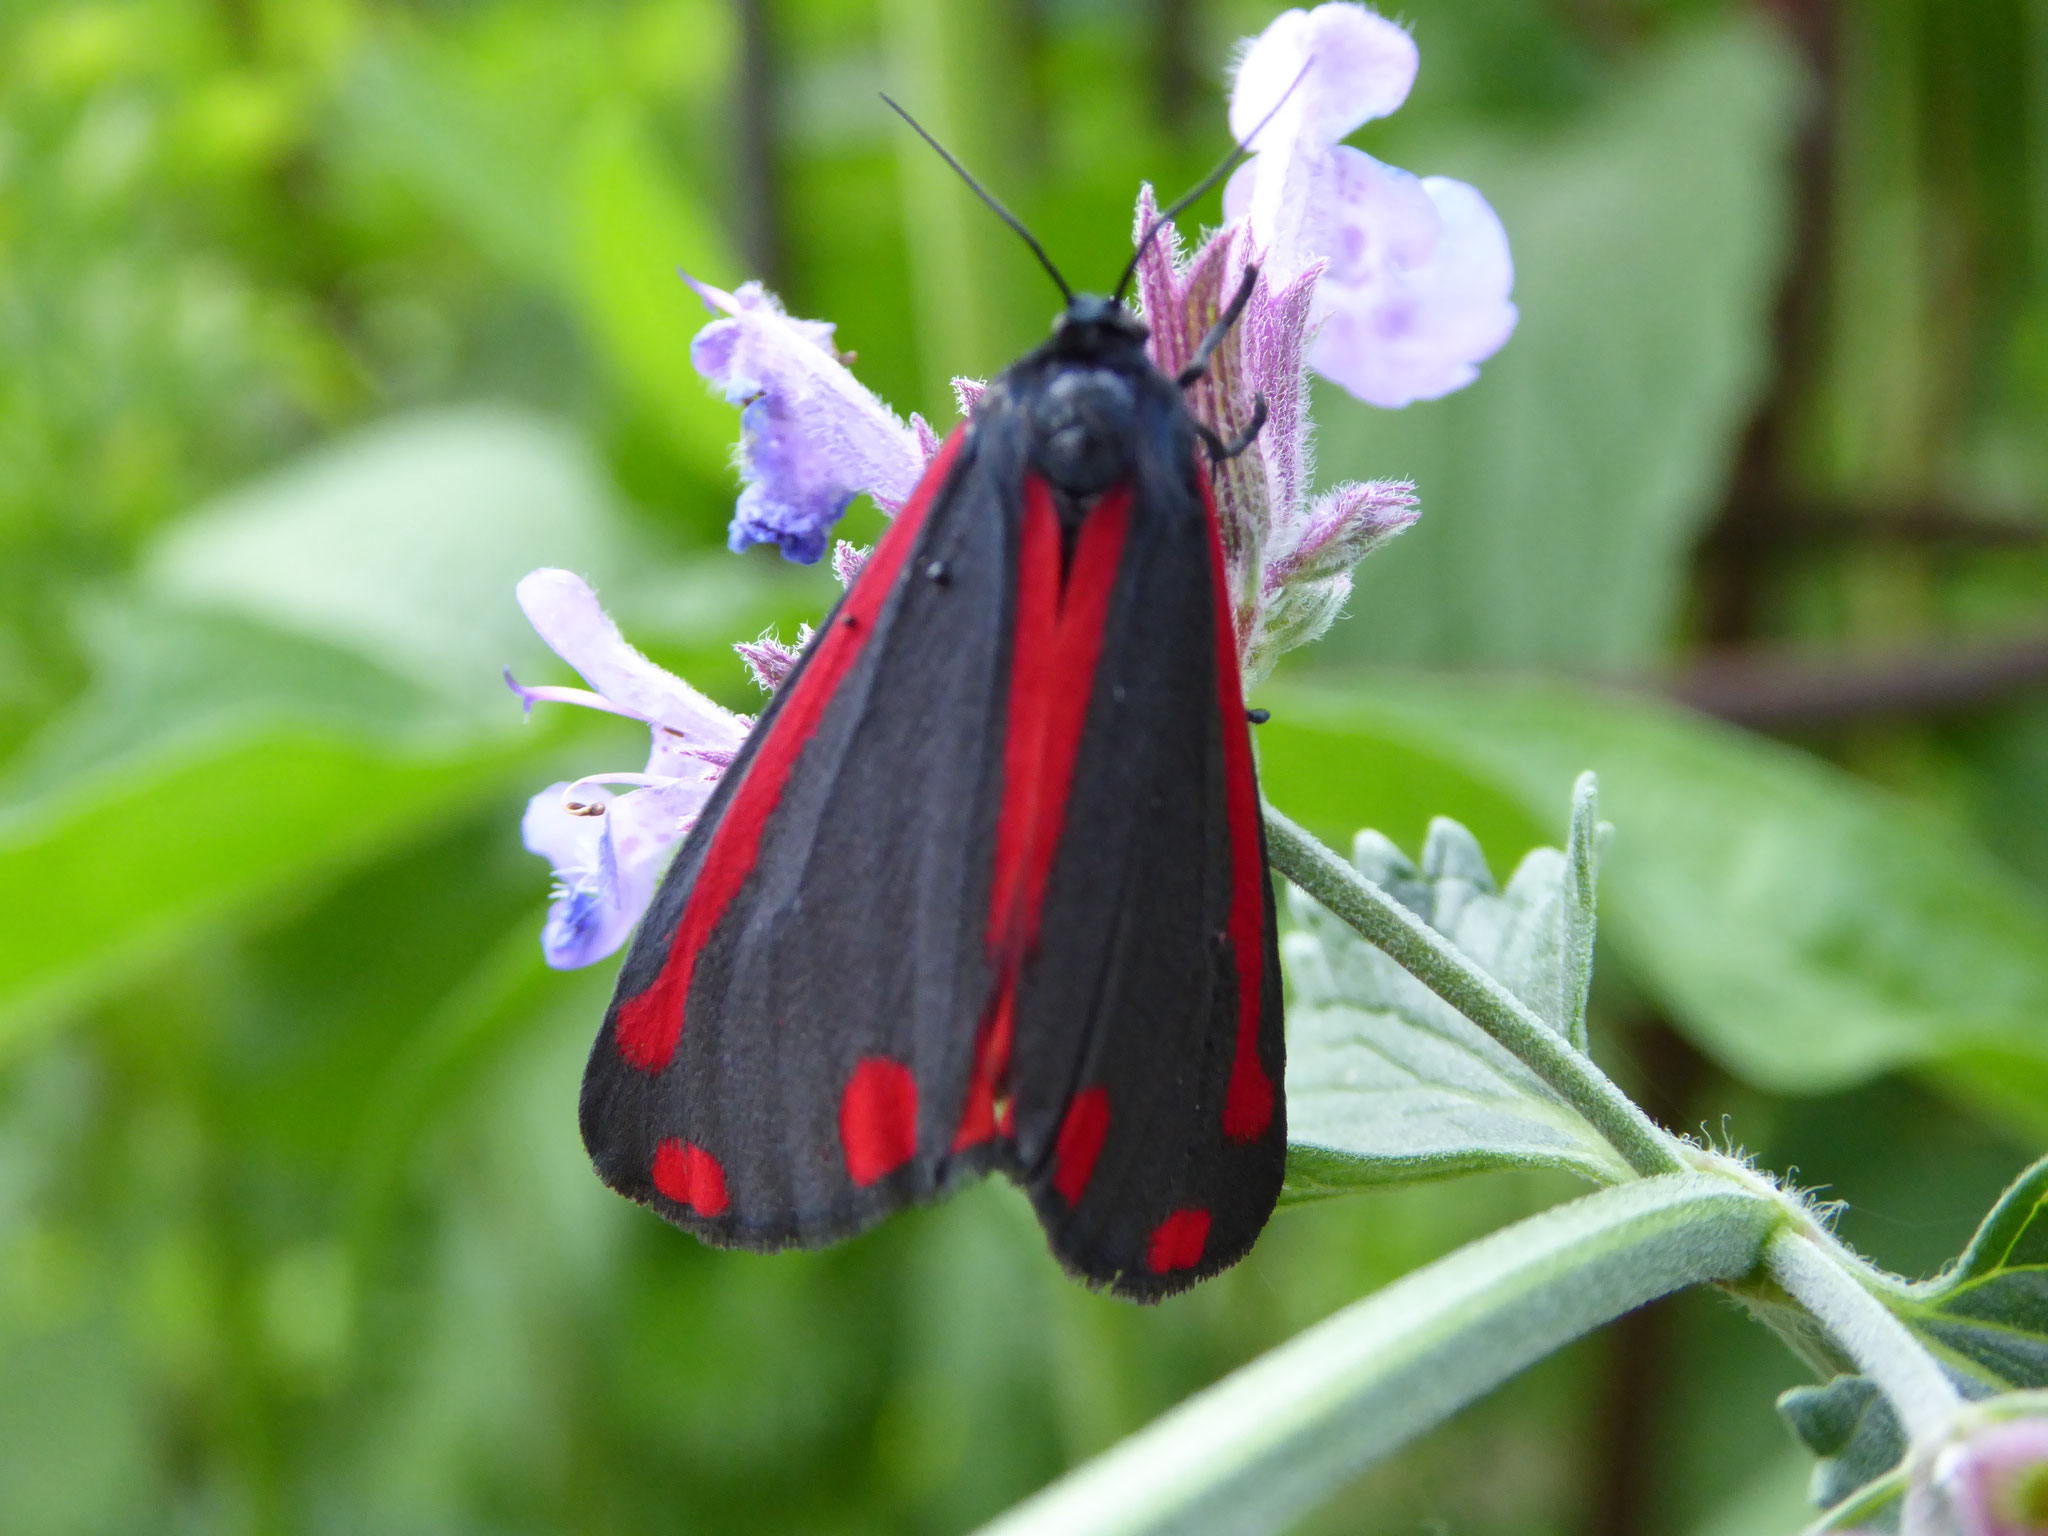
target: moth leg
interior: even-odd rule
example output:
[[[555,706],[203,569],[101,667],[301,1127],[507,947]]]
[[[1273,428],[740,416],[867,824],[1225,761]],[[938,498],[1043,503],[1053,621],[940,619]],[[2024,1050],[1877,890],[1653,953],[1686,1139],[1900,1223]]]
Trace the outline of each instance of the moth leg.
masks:
[[[1223,314],[1203,339],[1190,361],[1176,376],[1175,383],[1184,390],[1206,376],[1210,360],[1241,316],[1249,301],[1258,276],[1258,268],[1254,265],[1247,267],[1236,293]]]
[[[1269,409],[1263,393],[1255,395],[1252,419],[1243,432],[1231,443],[1225,444],[1213,429],[1200,422],[1194,423],[1195,430],[1208,451],[1212,462],[1220,463],[1234,459],[1246,451],[1256,439],[1267,419]]]

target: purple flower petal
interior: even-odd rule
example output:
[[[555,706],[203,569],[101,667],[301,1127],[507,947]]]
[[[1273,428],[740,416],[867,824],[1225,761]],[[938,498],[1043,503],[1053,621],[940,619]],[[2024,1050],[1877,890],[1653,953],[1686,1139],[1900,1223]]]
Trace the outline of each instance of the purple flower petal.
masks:
[[[542,639],[593,686],[607,708],[714,748],[736,749],[746,733],[739,719],[629,646],[586,582],[571,572],[541,568],[522,579],[515,590],[520,606]],[[523,699],[556,696],[545,690],[519,689]]]
[[[590,690],[560,686],[529,686],[520,684],[509,668],[504,668],[503,677],[508,686],[522,702],[524,716],[530,719],[533,705],[542,702],[564,703],[620,715],[626,718],[644,721],[644,717]]]
[[[1186,393],[1192,412],[1224,437],[1235,437],[1252,418],[1255,398],[1264,396],[1269,412],[1264,429],[1243,455],[1210,468],[1211,486],[1223,539],[1241,666],[1247,682],[1257,682],[1284,651],[1312,639],[1334,621],[1351,589],[1350,568],[1416,517],[1411,486],[1394,482],[1339,485],[1310,504],[1307,499],[1311,438],[1304,354],[1323,265],[1316,260],[1289,281],[1275,285],[1268,267],[1257,279],[1242,318],[1213,356],[1208,374]],[[1153,362],[1171,377],[1186,363],[1242,279],[1248,242],[1242,225],[1232,222],[1187,258],[1171,225],[1162,228],[1139,261],[1137,276]],[[1141,192],[1133,229],[1139,239],[1156,218],[1157,206],[1148,187]],[[1434,210],[1418,190],[1425,214],[1433,220]]]
[[[1921,1505],[1937,1501],[1949,1504],[1959,1536],[2035,1536],[2048,1526],[2048,1418],[2018,1417],[1983,1426],[1961,1444],[1945,1449],[1933,1466],[1934,1501],[1916,1489]],[[1908,1503],[1907,1528],[1915,1526],[1913,1503]],[[1923,1517],[1919,1524],[1935,1525]]]
[[[588,798],[604,810],[598,815],[570,812],[562,797],[568,785],[555,783],[530,799],[521,827],[524,846],[546,859],[560,884],[541,932],[544,957],[551,968],[572,969],[587,965],[613,952],[624,940],[639,912],[621,906],[615,851],[609,837],[609,809],[615,797],[600,789]]]
[[[1292,169],[1312,212],[1292,212],[1269,249],[1269,267],[1283,272],[1312,254],[1328,261],[1315,298],[1316,338],[1309,355],[1310,365],[1366,402],[1389,408],[1442,396],[1474,381],[1480,363],[1507,341],[1519,317],[1512,300],[1513,266],[1505,230],[1484,198],[1468,184],[1441,177],[1419,178],[1341,145],[1318,157],[1298,158]],[[1262,155],[1235,175],[1226,191],[1226,215],[1255,219],[1260,180],[1269,170]]]
[[[743,743],[751,722],[716,705],[627,645],[585,581],[566,571],[544,569],[530,573],[517,587],[519,603],[542,638],[597,689],[527,688],[506,677],[524,703],[565,702],[603,709],[648,723],[652,740],[645,772],[607,772],[552,786],[531,799],[521,823],[525,846],[546,858],[560,883],[541,936],[548,964],[567,969],[592,963],[615,951],[644,911],[671,850],[694,820]],[[621,796],[608,786],[637,785]]]
[[[1369,119],[1390,113],[1406,98],[1419,62],[1414,43],[1403,29],[1357,4],[1326,4],[1310,12],[1286,11],[1249,45],[1238,70],[1231,101],[1231,128],[1242,141],[1260,122],[1299,75],[1301,80],[1256,138],[1254,159],[1232,179],[1237,204],[1226,198],[1226,217],[1247,217],[1274,281],[1288,282],[1314,261],[1332,257],[1325,227],[1332,214],[1331,151],[1343,137]]]
[[[743,406],[739,466],[744,485],[731,527],[730,544],[736,552],[753,543],[776,543],[791,560],[812,564],[823,554],[829,529],[857,493],[869,492],[885,503],[900,504],[913,491],[925,463],[916,435],[853,378],[833,346],[831,324],[793,319],[759,283],[747,283],[731,294],[688,278],[705,303],[728,316],[705,325],[691,345],[692,363],[731,403]]]
[[[563,801],[568,784],[557,784],[532,797],[522,822],[523,841],[530,850],[548,859],[560,884],[542,931],[543,954],[551,968],[571,969],[595,963],[617,950],[648,905],[667,859],[708,798],[711,783],[704,781],[649,786],[618,797],[598,786],[576,786],[576,802],[597,812],[573,813]]]
[[[1359,5],[1330,4],[1282,15],[1250,46],[1238,70],[1231,106],[1233,130],[1247,133],[1307,64],[1307,73],[1253,146],[1256,152],[1225,188],[1226,218],[1246,221],[1268,277],[1282,284],[1324,264],[1315,299],[1312,366],[1367,402],[1391,408],[1446,394],[1474,380],[1478,364],[1504,344],[1516,324],[1509,243],[1496,215],[1472,187],[1442,178],[1419,179],[1338,142],[1359,124],[1397,108],[1414,80],[1418,54],[1405,31]]]
[[[927,464],[937,455],[943,445],[943,438],[919,413],[913,412],[909,418],[911,430],[916,439],[919,451]],[[901,503],[885,504],[885,508],[893,516]]]
[[[1236,68],[1230,103],[1230,130],[1241,142],[1259,126],[1299,76],[1300,81],[1253,148],[1266,151],[1284,136],[1301,136],[1323,146],[1333,145],[1369,120],[1390,114],[1405,101],[1417,73],[1419,58],[1414,42],[1405,29],[1360,4],[1332,3],[1282,13],[1246,48]]]
[[[1325,279],[1317,294],[1324,319],[1309,357],[1313,366],[1362,400],[1388,408],[1440,397],[1474,381],[1480,364],[1507,342],[1519,315],[1510,299],[1514,270],[1506,236],[1496,215],[1477,191],[1464,183],[1432,176],[1419,182],[1440,219],[1439,233],[1425,259],[1407,264],[1395,250],[1380,263],[1362,262],[1351,282]]]

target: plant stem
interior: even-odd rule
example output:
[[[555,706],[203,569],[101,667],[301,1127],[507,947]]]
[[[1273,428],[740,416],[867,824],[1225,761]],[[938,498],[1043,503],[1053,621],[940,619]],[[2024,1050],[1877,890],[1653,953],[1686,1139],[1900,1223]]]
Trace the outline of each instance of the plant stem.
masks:
[[[1278,1531],[1374,1461],[1388,1455],[1523,1368],[1605,1322],[1682,1286],[1749,1275],[1785,1214],[1775,1202],[1714,1175],[1687,1174],[1631,1181],[1545,1211],[1468,1245],[1338,1312],[1208,1389],[984,1528],[982,1536],[1151,1536]]]
[[[1688,1166],[1671,1137],[1654,1124],[1588,1057],[1576,1050],[1516,997],[1408,909],[1268,803],[1264,811],[1271,865],[1502,1045],[1599,1131],[1637,1173],[1646,1177],[1685,1171]]]
[[[1829,1331],[1830,1336],[1888,1397],[1911,1441],[1927,1440],[1943,1431],[1962,1406],[1962,1399],[1929,1352],[1920,1345],[1897,1317],[1816,1240],[1792,1226],[1779,1231],[1768,1246],[1766,1258],[1771,1276]]]

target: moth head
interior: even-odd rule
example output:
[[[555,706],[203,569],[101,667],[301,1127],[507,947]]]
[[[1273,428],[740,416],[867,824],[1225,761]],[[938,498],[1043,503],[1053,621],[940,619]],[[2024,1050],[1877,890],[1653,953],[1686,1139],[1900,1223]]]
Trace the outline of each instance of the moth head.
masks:
[[[1118,299],[1085,294],[1075,295],[1053,323],[1053,349],[1056,355],[1095,358],[1108,353],[1141,347],[1149,335],[1148,328]]]

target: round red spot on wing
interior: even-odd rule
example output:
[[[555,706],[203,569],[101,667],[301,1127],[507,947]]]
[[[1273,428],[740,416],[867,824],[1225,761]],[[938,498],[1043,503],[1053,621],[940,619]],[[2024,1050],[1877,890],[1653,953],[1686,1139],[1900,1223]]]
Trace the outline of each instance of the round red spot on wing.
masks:
[[[657,1190],[675,1202],[707,1217],[720,1215],[729,1204],[724,1171],[717,1159],[697,1145],[669,1137],[658,1144],[652,1166],[652,1178]]]
[[[839,1120],[840,1134],[849,1176],[857,1186],[868,1186],[910,1161],[917,1151],[917,1088],[913,1076],[905,1066],[888,1058],[871,1057],[860,1060],[843,1094]]]
[[[1053,1186],[1070,1206],[1077,1205],[1083,1196],[1106,1138],[1109,1122],[1109,1108],[1106,1088],[1095,1086],[1078,1093],[1067,1111],[1055,1143]]]
[[[1176,1211],[1159,1224],[1150,1238],[1146,1262],[1149,1269],[1157,1275],[1195,1267],[1201,1260],[1211,1225],[1211,1215],[1204,1209],[1190,1208]]]

